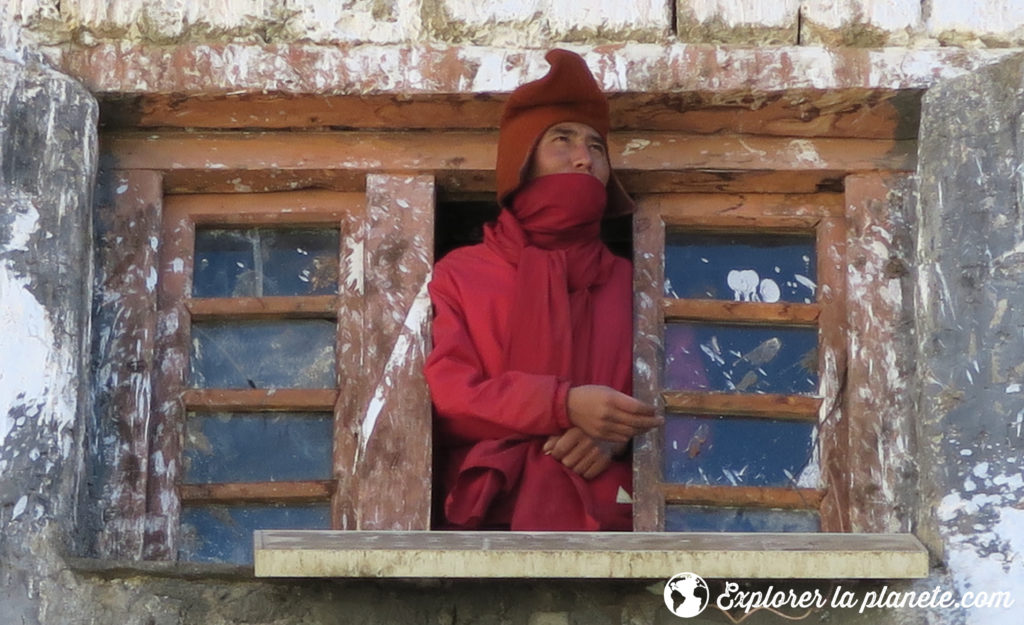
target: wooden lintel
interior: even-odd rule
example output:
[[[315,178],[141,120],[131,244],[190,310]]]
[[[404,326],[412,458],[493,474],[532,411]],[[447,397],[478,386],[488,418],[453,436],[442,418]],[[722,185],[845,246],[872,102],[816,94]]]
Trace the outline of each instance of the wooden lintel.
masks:
[[[815,326],[820,313],[820,306],[816,304],[785,303],[744,302],[721,300],[664,299],[662,305],[665,321],[707,321],[746,324],[761,324],[768,323],[782,325]]]
[[[843,195],[838,193],[759,193],[739,194],[717,193],[682,193],[648,196],[640,201],[653,204],[653,209],[660,214],[668,227],[682,227],[706,229],[724,229],[747,228],[761,230],[793,230],[811,232],[822,218],[844,214]]]
[[[821,400],[815,397],[792,395],[729,393],[714,393],[690,391],[667,391],[662,393],[666,412],[708,415],[732,415],[787,420],[808,421],[817,421]]]
[[[617,175],[627,190],[636,195],[655,193],[776,193],[805,194],[841,191],[845,171],[805,170],[778,172],[763,170],[703,169],[699,170],[655,170],[649,171],[617,170]],[[278,192],[312,188],[356,192],[365,192],[366,172],[358,170],[324,168],[320,169],[260,170],[243,169],[179,170],[167,171],[164,175],[164,189],[171,194],[212,193],[221,194]],[[496,183],[493,170],[460,169],[436,172],[438,190],[449,193],[494,193]]]
[[[346,531],[256,530],[254,537],[254,561],[256,577],[430,578],[545,578],[656,579],[663,582],[682,571],[696,571],[706,579],[877,579],[922,578],[928,575],[928,552],[912,534],[736,533],[658,533],[654,532],[580,533],[548,532],[360,532]]]
[[[199,298],[193,298],[188,301],[187,306],[194,320],[232,318],[326,318],[333,319],[337,316],[338,297],[333,295],[322,296],[280,297]]]
[[[660,484],[661,491],[667,503],[675,504],[729,506],[750,506],[766,508],[817,510],[824,496],[824,491],[807,488],[782,488],[739,486],[692,485],[687,484]]]
[[[297,481],[293,482],[218,483],[214,484],[183,484],[179,486],[179,493],[183,502],[192,504],[203,503],[208,504],[254,502],[278,502],[299,503],[328,500],[333,492],[334,481]]]
[[[238,129],[359,128],[393,129],[398,128],[495,128],[507,97],[501,94],[395,96],[386,94],[354,95],[238,94],[214,96],[200,95],[184,98],[177,94],[152,93],[129,99],[112,99],[102,102],[101,115],[105,127]],[[612,126],[616,129],[670,130],[705,134],[732,132],[768,135],[891,138],[911,138],[919,115],[920,91],[853,88],[834,90],[797,89],[774,93],[753,93],[746,91],[668,93],[609,93]]]
[[[188,410],[209,412],[216,411],[307,411],[330,412],[336,401],[339,392],[334,389],[218,389],[214,390],[204,389],[191,389],[184,392],[184,401]]]
[[[336,227],[346,215],[363,213],[366,199],[362,193],[319,190],[305,190],[301,192],[200,194],[194,195],[170,195],[165,198],[166,210],[173,215],[184,215],[195,224],[238,225],[270,225],[282,223],[291,226],[322,225]]]
[[[490,170],[494,167],[497,138],[495,131],[317,132],[234,132],[191,133],[172,131],[156,133],[130,132],[106,134],[103,139],[103,148],[118,168],[170,171],[222,169],[235,170],[291,170],[330,169],[370,171],[402,171],[432,173],[450,170]],[[916,165],[916,142],[908,140],[790,138],[729,135],[702,136],[660,131],[620,132],[609,137],[610,154],[614,169],[642,171],[686,170],[869,171],[884,170],[911,171]]]

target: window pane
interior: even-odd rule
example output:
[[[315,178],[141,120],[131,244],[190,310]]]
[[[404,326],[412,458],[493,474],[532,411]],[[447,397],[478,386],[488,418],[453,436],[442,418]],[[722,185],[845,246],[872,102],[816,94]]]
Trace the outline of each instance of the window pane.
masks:
[[[776,328],[706,324],[675,323],[665,325],[665,389],[784,394],[815,394],[818,386],[817,357],[817,330],[813,328]]]
[[[743,508],[721,508],[702,506],[671,505],[666,507],[665,522],[666,531],[681,532],[816,532],[821,530],[817,511]]]
[[[813,237],[786,235],[716,235],[681,233],[666,234],[665,279],[665,296],[675,298],[810,303],[815,300],[816,280],[816,260]]]
[[[191,383],[193,388],[249,388],[262,389],[285,388],[332,388],[336,386],[334,349],[335,343],[335,323],[325,320],[288,320],[272,321],[197,322],[192,325]]]
[[[229,229],[210,228],[197,230],[193,284],[193,297],[241,297],[319,295],[337,293],[338,278],[339,231],[334,229],[288,228]]]
[[[309,480],[328,479],[332,476],[333,420],[330,413],[283,413],[219,414],[213,415],[192,413],[187,422],[184,461],[184,479],[186,483],[245,482]]]
[[[664,428],[664,481],[670,483],[751,486],[793,487],[798,486],[817,487],[817,471],[812,461],[815,427],[813,423],[751,418],[668,415]]]
[[[328,529],[330,525],[330,509],[327,503],[319,504],[286,506],[270,505],[247,505],[231,506],[219,505],[183,507],[181,515],[181,530],[182,536],[179,558],[183,560],[205,562],[225,562],[247,564],[253,563],[253,532],[258,529]]]

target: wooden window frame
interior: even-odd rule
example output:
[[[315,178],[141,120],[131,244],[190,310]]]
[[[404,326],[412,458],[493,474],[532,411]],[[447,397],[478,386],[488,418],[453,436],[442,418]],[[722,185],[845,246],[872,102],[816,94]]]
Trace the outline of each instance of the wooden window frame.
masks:
[[[192,293],[196,233],[200,227],[318,227],[339,229],[341,246],[351,245],[365,214],[365,198],[362,194],[319,191],[299,191],[290,193],[219,195],[184,195],[164,197],[157,308],[168,324],[176,329],[157,344],[157,361],[164,363],[153,383],[155,432],[150,442],[153,453],[169,460],[164,471],[153,472],[148,479],[149,500],[162,502],[159,518],[165,525],[147,539],[166,536],[168,540],[147,543],[147,552],[176,557],[182,506],[187,505],[317,503],[329,502],[332,521],[343,514],[343,499],[338,496],[338,479],[283,482],[247,482],[199,484],[182,483],[184,439],[188,414],[229,410],[266,412],[296,410],[332,413],[335,431],[344,428],[347,406],[338,400],[345,390],[345,378],[341,374],[345,343],[359,350],[363,332],[350,327],[338,313],[354,295],[340,286],[337,295],[321,296],[193,298]],[[327,318],[335,323],[335,361],[337,369],[333,388],[245,389],[195,389],[188,385],[192,320],[254,320]],[[331,473],[339,474],[339,466],[345,459],[335,444]],[[339,248],[339,285],[345,285],[341,264],[344,254]]]
[[[825,484],[820,488],[755,487],[671,484],[663,481],[663,431],[655,429],[639,439],[634,450],[634,528],[639,531],[664,531],[666,504],[741,506],[760,508],[817,510],[823,532],[849,531],[847,482],[840,476],[849,470],[845,460],[846,434],[843,421],[832,418],[839,403],[846,359],[845,340],[845,244],[844,194],[838,193],[748,195],[671,194],[641,197],[635,221],[634,302],[636,323],[634,357],[639,364],[634,369],[634,391],[640,399],[659,406],[662,411],[784,419],[818,424],[819,459]],[[799,395],[768,395],[665,389],[662,380],[664,360],[664,325],[673,321],[683,321],[818,328],[819,387],[822,397]],[[818,282],[815,302],[807,304],[746,302],[668,298],[663,294],[666,232],[675,229],[704,233],[791,234],[814,235]]]
[[[153,348],[166,341],[167,316],[156,311],[155,297],[139,296],[158,263],[149,242],[159,238],[163,199],[190,193],[232,194],[315,187],[366,193],[366,217],[363,223],[363,297],[338,315],[358,320],[364,334],[362,364],[372,380],[344,399],[353,403],[355,419],[336,435],[351,457],[362,454],[362,463],[336,480],[339,516],[331,524],[347,531],[322,534],[337,541],[336,558],[365,552],[364,540],[405,540],[409,533],[382,533],[377,530],[412,530],[411,539],[445,546],[428,527],[429,507],[421,497],[404,509],[391,498],[368,498],[400,474],[403,482],[395,487],[429,496],[430,480],[415,480],[416,475],[429,476],[429,400],[416,363],[427,348],[426,317],[412,314],[412,301],[428,304],[424,287],[432,264],[421,252],[432,249],[432,229],[421,218],[433,215],[434,184],[470,194],[493,188],[494,131],[411,132],[381,135],[363,132],[167,132],[118,132],[104,137],[104,148],[114,164],[107,187],[120,189],[109,201],[114,213],[133,216],[109,232],[132,242],[128,250],[109,246],[100,262],[107,292],[131,291],[133,315],[118,315],[114,350],[133,373],[131,382],[111,389],[106,404],[121,436],[112,483],[104,502],[106,523],[97,542],[100,556],[115,559],[172,559],[168,538],[175,529],[137,478],[161,470],[148,448],[156,421],[150,418],[158,405],[137,393],[160,373]],[[731,227],[738,216],[733,195],[754,191],[776,195],[791,189],[804,197],[846,180],[848,204],[852,179],[859,179],[868,199],[879,200],[892,185],[885,172],[913,169],[913,140],[800,138],[800,150],[812,150],[820,157],[810,165],[788,161],[793,145],[786,137],[681,137],[677,131],[646,130],[614,135],[610,141],[617,171],[630,188],[661,194],[709,189],[708,206],[718,201],[720,211],[706,215],[722,227]],[[805,536],[749,538],[744,546],[729,537],[717,536],[715,551],[743,551],[754,544],[776,553],[800,549],[836,551],[831,538],[809,547]],[[414,239],[413,270],[395,300],[383,287],[395,279],[388,272],[400,247]],[[386,372],[394,379],[390,389],[409,381],[402,394],[388,394],[372,438],[365,437],[365,417]],[[647,559],[638,546],[644,534],[634,535],[579,537]],[[859,506],[845,507],[858,515],[851,528],[892,531],[884,520],[886,501],[864,515]],[[883,535],[844,535],[842,544],[876,553],[896,546]],[[416,442],[403,451],[422,454],[402,461],[424,470],[411,476],[393,470],[395,458],[404,452],[385,440]],[[856,401],[842,400],[842,371],[827,377],[841,384],[823,395],[842,410]],[[872,577],[859,567],[829,570],[829,576]],[[402,343],[409,357],[399,370],[392,369],[394,349]],[[921,574],[922,549],[910,544],[916,574]],[[697,537],[677,534],[683,551],[669,553],[677,559]],[[853,430],[869,430],[866,419],[842,420]],[[529,550],[532,536],[509,535]],[[216,314],[200,302],[190,314]],[[858,477],[835,489],[857,491]],[[900,577],[899,571],[882,567],[879,576]],[[536,576],[575,576],[571,569]],[[378,575],[404,576],[399,568]],[[760,568],[745,568],[755,578]],[[285,555],[302,558],[297,549]],[[267,150],[254,150],[254,140]],[[832,470],[822,458],[823,471]],[[837,441],[846,435],[837,428]]]

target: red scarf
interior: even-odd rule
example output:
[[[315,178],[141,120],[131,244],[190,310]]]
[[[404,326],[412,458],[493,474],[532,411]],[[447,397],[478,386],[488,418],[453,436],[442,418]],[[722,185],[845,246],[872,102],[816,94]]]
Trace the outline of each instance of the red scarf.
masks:
[[[545,176],[532,181],[516,194],[511,209],[502,211],[496,223],[485,230],[484,244],[516,268],[515,290],[504,354],[505,370],[554,375],[577,385],[593,383],[611,385],[627,376],[630,362],[610,357],[610,346],[630,336],[630,328],[594,327],[598,311],[592,309],[591,291],[610,280],[616,260],[600,239],[600,227],[606,201],[606,187],[591,175],[574,173]],[[494,522],[509,523],[513,530],[602,530],[602,525],[595,517],[592,485],[540,451],[545,438],[487,440],[473,446],[460,465],[458,477],[446,500],[447,519],[461,527],[476,527]],[[495,498],[503,493],[502,503],[494,505]]]

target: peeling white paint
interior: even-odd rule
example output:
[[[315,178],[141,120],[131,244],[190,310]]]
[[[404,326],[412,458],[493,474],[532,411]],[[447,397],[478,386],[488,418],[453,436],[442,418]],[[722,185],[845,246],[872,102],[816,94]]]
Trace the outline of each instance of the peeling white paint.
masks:
[[[1012,609],[977,608],[966,610],[965,625],[1017,625],[1020,621],[1019,607],[1024,600],[1024,512],[1016,507],[1024,496],[1024,480],[1018,472],[1009,475],[1001,473],[985,480],[990,493],[970,494],[979,486],[970,478],[965,478],[963,491],[953,491],[943,498],[936,510],[946,544],[946,557],[948,568],[959,593],[985,593],[1009,592],[1016,604]],[[980,463],[971,470],[972,475],[989,476],[990,463]]]
[[[393,389],[391,383],[396,372],[401,370],[414,357],[417,350],[422,351],[424,344],[422,336],[431,312],[431,306],[427,287],[432,275],[428,272],[417,294],[414,298],[408,310],[400,333],[392,349],[379,382],[376,387],[360,427],[360,444],[356,459],[357,463],[365,451],[384,406],[386,392]]]
[[[62,454],[70,453],[71,438],[66,434],[73,421],[76,391],[71,385],[75,378],[73,360],[66,350],[57,350],[53,325],[46,310],[29,290],[30,280],[15,271],[10,261],[3,258],[4,252],[23,250],[38,229],[39,214],[28,201],[16,204],[10,240],[5,249],[0,249],[0,327],[0,449],[4,448],[13,429],[24,423],[24,416],[16,420],[12,415],[18,409],[25,414],[52,423],[58,434]]]

